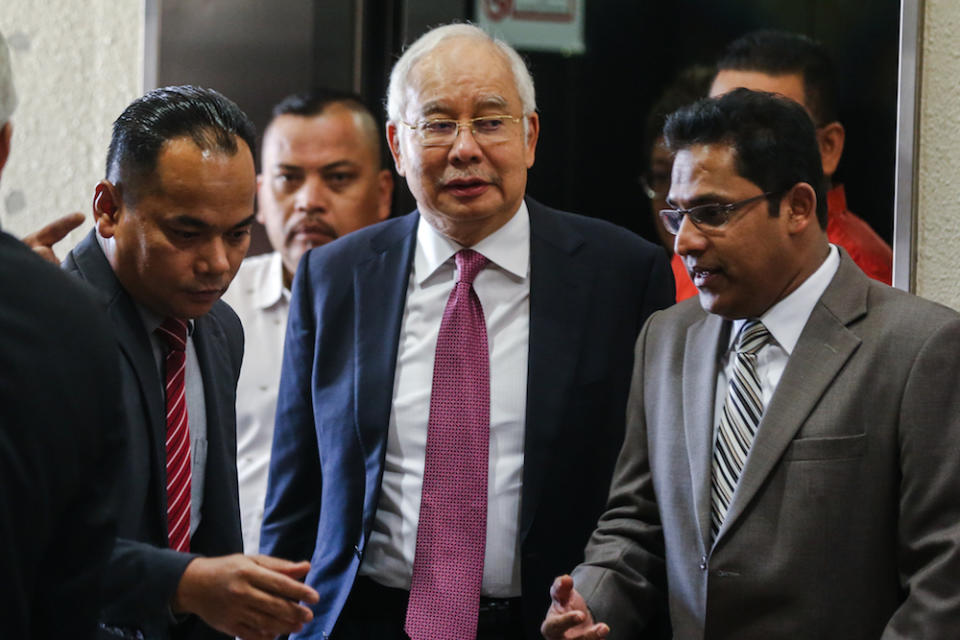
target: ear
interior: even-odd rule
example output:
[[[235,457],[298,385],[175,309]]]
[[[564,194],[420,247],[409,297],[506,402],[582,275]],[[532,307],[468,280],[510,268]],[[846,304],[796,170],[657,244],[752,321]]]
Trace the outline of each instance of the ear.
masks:
[[[378,175],[378,200],[377,219],[382,221],[389,217],[390,213],[393,193],[394,182],[392,172],[388,169],[382,169]]]
[[[4,125],[0,130],[0,172],[2,172],[10,153],[12,133],[12,123],[8,121]]]
[[[403,164],[403,159],[401,153],[399,135],[399,131],[396,123],[391,121],[387,123],[386,132],[387,141],[395,164],[396,169],[399,175],[404,176],[405,174]]]
[[[794,235],[802,233],[811,225],[819,229],[816,212],[816,193],[811,185],[801,182],[793,186],[784,196],[780,204],[780,214],[784,219],[787,225],[788,233]]]
[[[108,180],[102,180],[96,185],[93,201],[93,213],[97,229],[102,237],[109,238],[114,236],[123,207],[118,188]]]
[[[538,113],[534,112],[526,116],[528,125],[525,143],[525,154],[526,166],[528,169],[533,166],[535,158],[535,151],[539,133],[539,118]]]
[[[832,122],[817,129],[817,138],[821,156],[824,176],[829,180],[835,172],[840,161],[843,152],[845,139],[845,131],[842,125],[838,122]]]

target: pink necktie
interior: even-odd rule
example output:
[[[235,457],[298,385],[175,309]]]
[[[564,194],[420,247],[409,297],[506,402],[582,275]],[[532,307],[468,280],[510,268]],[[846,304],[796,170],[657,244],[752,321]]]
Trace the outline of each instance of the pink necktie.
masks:
[[[167,506],[168,543],[170,548],[179,551],[189,551],[190,543],[191,476],[191,464],[188,419],[185,392],[185,351],[187,335],[187,322],[174,318],[167,318],[156,331],[169,347],[165,360]]]
[[[422,493],[413,572],[405,629],[413,640],[463,640],[476,637],[486,535],[487,475],[489,440],[489,356],[483,310],[472,284],[476,275],[489,261],[474,250],[463,249],[455,257],[460,277],[449,297],[439,329],[433,377]]]

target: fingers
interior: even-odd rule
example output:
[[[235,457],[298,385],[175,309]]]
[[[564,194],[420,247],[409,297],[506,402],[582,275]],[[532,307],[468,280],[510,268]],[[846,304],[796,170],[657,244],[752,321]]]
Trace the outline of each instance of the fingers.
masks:
[[[568,575],[563,575],[556,578],[550,588],[550,594],[554,603],[561,608],[568,606],[573,590],[574,583],[572,577]]]
[[[250,558],[257,566],[258,571],[252,575],[256,577],[255,586],[273,595],[293,601],[302,601],[313,604],[319,601],[319,596],[315,590],[296,579],[305,575],[309,569],[309,563],[304,561],[297,563],[267,556],[255,556]]]
[[[22,241],[45,260],[59,266],[59,262],[51,247],[61,240],[71,231],[83,223],[85,216],[81,213],[73,213],[62,217],[35,232],[24,237]]]
[[[47,261],[59,267],[60,262],[50,247],[39,245],[37,246],[31,246],[33,251]]]
[[[63,239],[68,233],[82,224],[85,218],[84,214],[77,212],[62,217],[54,221],[32,234],[30,234],[22,240],[32,247],[39,245],[43,245],[49,247]]]
[[[296,580],[303,579],[309,570],[310,566],[308,561],[293,562],[286,560],[265,555],[251,555],[250,558],[258,564],[266,568],[283,574]]]
[[[546,640],[598,640],[606,637],[609,633],[609,626],[603,623],[584,625],[585,617],[581,611],[571,611],[563,613],[557,613],[551,611],[541,626],[541,633]]]

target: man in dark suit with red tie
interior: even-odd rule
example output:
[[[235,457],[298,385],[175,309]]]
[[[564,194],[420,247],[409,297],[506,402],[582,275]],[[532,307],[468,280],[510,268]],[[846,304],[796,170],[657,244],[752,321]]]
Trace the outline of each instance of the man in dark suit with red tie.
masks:
[[[120,351],[121,383],[115,390],[130,447],[122,461],[117,544],[108,569],[109,603],[100,616],[101,638],[225,638],[225,634],[260,640],[298,629],[311,615],[297,600],[313,601],[315,593],[297,581],[309,564],[242,555],[236,477],[235,391],[243,350],[243,333],[237,316],[219,298],[232,280],[247,249],[254,210],[255,173],[252,153],[254,133],[251,123],[235,104],[214,91],[192,87],[170,87],[153,91],[130,104],[115,122],[107,159],[106,178],[97,185],[93,200],[96,228],[66,257],[65,268],[94,288],[109,316]]]

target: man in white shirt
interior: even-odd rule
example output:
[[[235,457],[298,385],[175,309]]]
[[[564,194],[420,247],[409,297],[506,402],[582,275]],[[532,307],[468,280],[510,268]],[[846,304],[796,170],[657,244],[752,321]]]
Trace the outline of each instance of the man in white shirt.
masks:
[[[699,293],[699,304],[691,299],[651,318],[638,340],[626,435],[606,509],[586,550],[586,562],[553,583],[553,602],[541,629],[546,638],[652,637],[667,626],[675,638],[760,639],[772,638],[873,639],[954,637],[960,625],[960,493],[956,489],[960,435],[960,314],[868,279],[844,250],[828,243],[823,173],[813,124],[800,104],[778,95],[739,89],[680,110],[668,119],[664,135],[676,158],[664,221]]]
[[[633,344],[646,315],[673,302],[672,274],[661,249],[608,223],[550,209],[525,196],[527,170],[532,166],[540,128],[531,76],[515,50],[470,25],[447,25],[428,32],[405,51],[390,76],[387,135],[395,162],[417,201],[418,211],[358,232],[307,254],[293,288],[261,549],[285,557],[312,556],[314,569],[305,580],[321,594],[313,622],[293,637],[350,639],[535,638],[547,600],[546,589],[559,568],[576,562],[603,506],[622,434]],[[591,124],[600,136],[608,133],[599,120]],[[560,536],[559,525],[573,520],[571,530]]]
[[[375,117],[356,95],[317,90],[289,96],[277,104],[263,137],[261,171],[258,177],[258,219],[265,227],[274,252],[245,259],[224,298],[239,315],[246,337],[245,352],[237,390],[237,461],[240,507],[244,550],[250,554],[258,551],[271,448],[291,283],[303,253],[351,232],[389,217],[393,185],[392,173],[382,165],[381,139]]]

